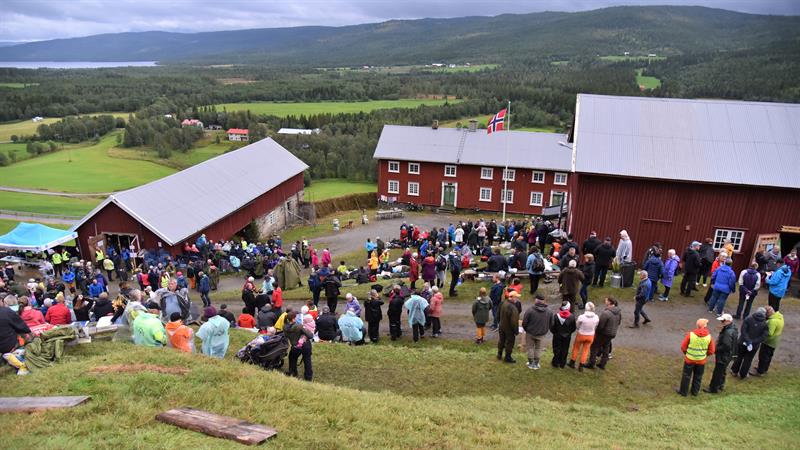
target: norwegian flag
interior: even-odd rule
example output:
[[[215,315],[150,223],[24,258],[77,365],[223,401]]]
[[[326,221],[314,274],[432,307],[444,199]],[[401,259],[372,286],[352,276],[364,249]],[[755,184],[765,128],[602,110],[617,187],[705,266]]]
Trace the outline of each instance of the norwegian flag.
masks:
[[[505,119],[506,117],[507,109],[504,108],[492,117],[488,124],[487,129],[487,134],[491,134],[491,133],[504,130]]]

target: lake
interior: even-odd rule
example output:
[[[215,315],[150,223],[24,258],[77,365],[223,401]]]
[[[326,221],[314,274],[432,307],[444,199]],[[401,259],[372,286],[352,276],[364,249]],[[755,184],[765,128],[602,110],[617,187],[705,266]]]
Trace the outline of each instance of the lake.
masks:
[[[83,61],[0,61],[0,67],[7,68],[33,69],[42,68],[69,69],[101,68],[118,67],[150,67],[156,65],[156,61],[137,61],[105,62]]]

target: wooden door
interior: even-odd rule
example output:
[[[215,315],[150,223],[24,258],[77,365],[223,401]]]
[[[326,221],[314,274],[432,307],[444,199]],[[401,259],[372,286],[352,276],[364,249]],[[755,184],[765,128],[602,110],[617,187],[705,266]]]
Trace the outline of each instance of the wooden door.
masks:
[[[106,250],[105,235],[103,234],[90,237],[87,239],[89,255],[84,255],[84,259],[90,260],[96,262],[96,250],[101,249],[105,254]]]
[[[455,207],[456,187],[454,184],[444,184],[443,187],[443,197],[442,206],[449,207]]]
[[[755,254],[759,252],[764,253],[770,250],[773,246],[777,245],[780,238],[780,235],[777,233],[772,233],[768,234],[761,234],[757,235],[754,247],[753,248],[753,253],[751,256],[750,261],[755,260]]]

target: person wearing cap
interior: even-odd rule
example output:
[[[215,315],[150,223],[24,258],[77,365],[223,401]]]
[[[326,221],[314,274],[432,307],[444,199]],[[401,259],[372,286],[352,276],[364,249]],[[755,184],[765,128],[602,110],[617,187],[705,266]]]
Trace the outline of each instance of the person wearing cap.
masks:
[[[639,277],[640,281],[637,287],[635,298],[634,323],[628,328],[639,328],[640,316],[644,318],[644,324],[651,322],[649,317],[644,310],[644,307],[648,300],[648,296],[651,289],[651,280],[649,279],[648,272],[642,269],[639,273]]]
[[[736,357],[731,368],[732,375],[745,379],[748,375],[752,361],[758,351],[760,346],[769,336],[769,330],[766,321],[766,309],[761,307],[743,321],[742,326],[737,345]]]
[[[527,366],[529,369],[536,370],[540,369],[540,359],[544,344],[544,340],[550,328],[550,325],[553,319],[553,312],[549,310],[548,306],[543,295],[537,293],[534,305],[528,308],[523,316],[522,327],[525,332],[525,344],[528,359]]]
[[[519,322],[520,308],[518,307],[520,295],[517,291],[511,291],[508,293],[508,297],[502,302],[499,308],[498,347],[497,359],[509,363],[513,363],[517,362],[511,357],[513,350],[516,336],[519,332]],[[502,356],[505,350],[505,357]]]
[[[715,353],[715,344],[707,328],[708,319],[701,318],[696,321],[696,328],[686,334],[681,345],[681,349],[684,354],[684,364],[680,387],[677,391],[680,395],[686,397],[689,392],[691,383],[691,393],[694,397],[699,393],[706,363],[707,357]]]
[[[176,312],[171,314],[170,321],[165,326],[169,346],[183,352],[192,353],[194,352],[194,347],[193,330],[182,322],[180,313]]]
[[[167,337],[165,328],[160,318],[161,310],[157,304],[149,304],[147,312],[140,312],[133,322],[133,340],[135,345],[154,347],[164,347],[167,343]]]
[[[732,268],[732,259],[727,259],[724,264],[720,266],[717,270],[712,273],[711,280],[713,291],[708,303],[708,311],[712,312],[716,309],[717,316],[722,315],[727,299],[730,294],[735,292],[736,282],[736,275]]]
[[[680,287],[680,294],[685,297],[693,297],[692,292],[696,290],[696,282],[702,268],[702,261],[699,253],[700,243],[694,240],[684,252],[682,257],[683,263],[683,269],[684,275]]]
[[[767,326],[769,333],[767,338],[761,345],[758,356],[759,360],[756,369],[749,374],[755,376],[761,376],[766,374],[771,363],[772,358],[781,338],[784,327],[784,318],[781,312],[776,311],[770,306],[766,307]]]
[[[179,271],[176,274],[176,279],[178,288],[181,289],[188,289],[189,287],[188,281],[184,275],[183,272]]]
[[[208,306],[204,311],[206,322],[202,324],[197,333],[197,337],[201,339],[202,343],[202,353],[207,356],[215,357],[220,359],[224,358],[226,352],[229,344],[229,334],[230,322],[223,317],[218,315],[216,309],[212,306]]]
[[[553,357],[551,363],[552,367],[557,368],[564,368],[567,362],[567,358],[571,337],[576,329],[576,320],[574,315],[570,312],[571,306],[569,302],[564,301],[551,323],[550,330],[553,336],[552,344],[553,348]]]
[[[738,331],[733,321],[733,317],[729,314],[725,313],[716,319],[721,323],[722,327],[715,345],[715,365],[711,380],[708,388],[704,389],[704,392],[715,394],[724,390],[727,368],[734,356],[736,351],[736,345],[738,338]]]

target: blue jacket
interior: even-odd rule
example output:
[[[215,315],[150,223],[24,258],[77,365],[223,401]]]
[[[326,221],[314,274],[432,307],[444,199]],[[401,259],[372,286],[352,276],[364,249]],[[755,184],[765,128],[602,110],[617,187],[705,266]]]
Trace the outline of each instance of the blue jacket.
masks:
[[[648,272],[648,278],[652,281],[658,281],[664,273],[664,265],[660,258],[654,255],[647,260],[642,268],[644,270]]]
[[[735,292],[736,281],[736,276],[732,268],[727,265],[721,265],[712,275],[711,282],[714,290],[729,294]]]
[[[662,278],[662,282],[664,286],[671,287],[676,272],[679,265],[680,260],[677,255],[667,259],[664,265],[664,269]]]
[[[210,290],[209,277],[205,274],[203,274],[203,276],[200,280],[199,286],[199,290],[201,293],[205,293],[207,294]]]
[[[343,340],[347,342],[360,342],[363,338],[363,321],[351,311],[347,312],[338,319],[338,324],[341,331]]]
[[[526,269],[529,273],[530,274],[539,275],[543,274],[541,270],[537,271],[534,270],[534,264],[536,259],[538,258],[542,258],[541,254],[531,253],[530,253],[527,259],[526,264]]]
[[[769,292],[776,297],[783,297],[786,293],[787,287],[792,275],[791,270],[788,265],[784,265],[779,269],[777,270],[768,278],[766,282],[769,287]]]
[[[104,292],[103,286],[98,283],[97,284],[93,283],[88,287],[89,296],[93,298],[97,298],[100,294]]]

